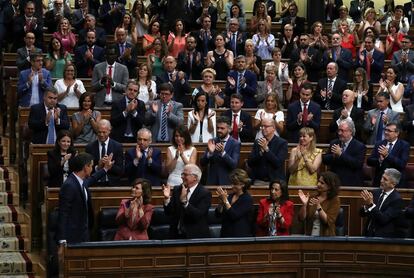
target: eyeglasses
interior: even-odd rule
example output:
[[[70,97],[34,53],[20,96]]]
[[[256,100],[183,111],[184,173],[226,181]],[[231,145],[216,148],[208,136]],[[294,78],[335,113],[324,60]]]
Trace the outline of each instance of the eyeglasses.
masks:
[[[396,130],[392,130],[388,128],[386,128],[385,131],[388,132],[396,132]]]
[[[181,173],[181,176],[186,176],[184,177],[192,175],[195,176],[195,174],[189,173],[183,173],[185,172]]]
[[[340,40],[342,38],[338,37],[333,37],[332,40]]]

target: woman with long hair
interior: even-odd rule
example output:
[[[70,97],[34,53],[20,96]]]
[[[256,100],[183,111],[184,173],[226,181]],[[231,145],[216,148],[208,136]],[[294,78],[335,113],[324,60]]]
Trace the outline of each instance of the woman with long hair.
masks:
[[[208,102],[209,98],[207,93],[203,92],[200,92],[195,95],[193,103],[193,109],[188,114],[188,120],[187,125],[193,142],[206,143],[211,139],[215,137],[216,129],[216,114],[213,110],[208,108],[209,107]]]
[[[160,38],[161,34],[160,30],[161,26],[160,21],[156,20],[155,20],[151,22],[150,23],[148,27],[148,33],[143,35],[142,46],[146,56],[155,52],[155,47],[154,42],[156,38]]]
[[[380,21],[377,20],[377,17],[376,12],[374,8],[369,8],[365,10],[364,17],[358,28],[358,33],[359,37],[366,37],[362,35],[364,34],[364,33],[367,28],[370,27],[374,28],[377,34],[380,34],[381,32],[381,25]]]
[[[180,52],[185,50],[187,33],[186,35],[185,31],[185,27],[184,22],[182,19],[176,19],[173,27],[173,31],[169,33],[167,41],[168,47],[169,55],[175,57],[173,58],[177,58]]]
[[[98,123],[101,119],[101,113],[93,108],[95,105],[94,100],[94,96],[90,93],[86,92],[80,96],[79,101],[79,111],[73,114],[72,119],[72,130],[75,143],[88,143],[94,141],[97,137],[98,127]]]
[[[207,53],[205,60],[205,64],[206,68],[213,68],[216,72],[216,80],[227,80],[228,72],[233,68],[234,56],[231,50],[225,48],[225,38],[222,34],[218,34],[215,38],[215,49]]]
[[[86,90],[83,83],[80,79],[76,79],[76,70],[75,65],[71,64],[65,64],[63,71],[63,78],[57,80],[54,85],[58,93],[58,102],[67,106],[71,108],[79,108],[79,99],[82,94],[86,92]]]
[[[121,22],[117,28],[116,28],[114,33],[114,37],[116,37],[117,30],[120,28],[123,28],[126,32],[126,41],[134,45],[137,43],[137,36],[136,29],[134,25],[133,19],[130,13],[126,12],[128,13],[125,13]]]
[[[386,59],[391,60],[393,57],[394,52],[399,51],[402,47],[402,43],[401,43],[404,37],[404,35],[400,32],[399,31],[399,23],[395,21],[391,21],[388,26],[388,33],[386,37],[386,42],[385,51]]]
[[[299,214],[299,218],[301,221],[305,221],[305,234],[315,236],[335,236],[335,227],[336,219],[338,215],[340,207],[340,200],[338,195],[341,183],[339,177],[333,172],[328,171],[320,174],[317,185],[317,193],[310,195],[309,193],[305,194],[302,190],[299,190],[298,194],[302,204]]]
[[[203,92],[207,94],[208,96],[208,102],[209,108],[215,108],[220,107],[224,105],[224,94],[219,86],[215,84],[214,83],[215,78],[216,74],[215,70],[211,68],[206,68],[201,73],[203,84],[193,90],[192,97],[196,96],[199,92]]]
[[[69,19],[65,18],[62,18],[59,23],[57,31],[53,33],[53,37],[58,39],[61,43],[64,50],[70,53],[73,53],[75,45],[76,45],[76,38],[74,33],[72,33],[71,29],[71,25]]]
[[[300,91],[304,83],[308,83],[309,82],[307,78],[306,68],[304,64],[300,62],[298,62],[294,64],[293,69],[293,78],[289,78],[288,80],[288,84],[289,84],[285,99],[287,103],[286,102],[286,107],[291,103],[295,101],[300,99]]]
[[[139,85],[139,90],[138,99],[144,102],[148,108],[150,104],[157,96],[157,92],[156,83],[152,78],[152,72],[151,67],[147,65],[149,64],[143,63],[142,63],[138,65],[138,76],[137,81]]]
[[[396,112],[403,113],[404,111],[402,103],[404,92],[404,85],[398,81],[398,71],[393,67],[389,67],[386,72],[385,79],[386,80],[380,79],[379,83],[380,87],[377,93],[383,92],[387,92],[390,96],[390,105],[392,110]]]
[[[355,92],[356,96],[355,98],[354,105],[358,108],[360,108],[366,111],[370,110],[372,108],[373,98],[373,88],[372,84],[367,81],[367,78],[365,69],[361,67],[360,67],[355,70],[353,77],[352,91]]]
[[[353,60],[354,58],[355,60],[356,56],[357,45],[359,45],[359,39],[355,30],[354,33],[350,33],[349,22],[345,20],[341,20],[339,24],[339,30],[338,30],[342,37],[342,40],[341,47],[349,50],[352,54]]]
[[[149,24],[149,16],[146,12],[146,9],[144,5],[143,0],[136,0],[133,5],[131,13],[135,18],[135,30],[137,37],[138,38],[142,38],[147,32]]]
[[[299,143],[296,147],[291,150],[288,167],[290,175],[288,185],[298,185],[315,186],[317,183],[317,172],[321,165],[322,161],[322,149],[316,148],[316,135],[314,129],[309,127],[302,127],[299,132]]]
[[[322,22],[318,21],[317,21],[312,24],[311,29],[311,33],[309,34],[310,42],[309,46],[317,49],[321,52],[325,51],[329,46],[328,38],[327,36],[323,34],[323,26]]]
[[[270,34],[271,24],[271,18],[267,13],[267,8],[265,3],[263,2],[262,2],[258,4],[258,7],[256,11],[256,14],[251,17],[251,20],[250,25],[251,23],[250,29],[251,33],[253,33],[257,32],[257,29],[260,22],[260,20],[264,20],[264,21],[267,26],[267,28],[269,31]]]
[[[256,135],[256,139],[259,139],[263,137],[261,130],[261,122],[265,119],[269,119],[275,122],[276,132],[278,136],[283,132],[284,128],[284,114],[279,103],[278,97],[275,93],[271,93],[266,95],[264,102],[264,108],[258,109],[254,118],[253,126],[257,131]]]
[[[153,47],[153,53],[148,54],[147,57],[147,64],[151,69],[153,75],[159,77],[164,73],[164,70],[163,61],[166,56],[167,50],[165,41],[160,37],[156,37],[152,43]]]
[[[246,31],[246,20],[244,16],[244,14],[239,4],[233,4],[230,9],[230,17],[227,17],[226,20],[226,29],[228,30],[231,18],[237,18],[239,23],[239,31],[243,32]]]
[[[50,71],[52,78],[63,78],[63,70],[65,65],[72,62],[72,57],[69,52],[66,51],[62,46],[61,41],[57,38],[53,38],[49,43],[48,52],[45,58],[45,68]]]
[[[256,34],[254,34],[252,38],[254,46],[255,46],[255,53],[263,60],[268,60],[272,59],[272,52],[275,46],[275,37],[270,32],[269,28],[264,19],[260,19],[258,25],[257,24]]]

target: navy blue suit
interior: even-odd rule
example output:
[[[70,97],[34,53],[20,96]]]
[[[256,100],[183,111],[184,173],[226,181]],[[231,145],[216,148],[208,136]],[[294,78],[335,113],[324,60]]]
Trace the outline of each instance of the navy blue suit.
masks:
[[[74,49],[75,57],[75,63],[77,70],[77,76],[83,78],[91,78],[92,76],[93,69],[95,65],[105,61],[104,50],[101,46],[94,45],[92,53],[93,54],[93,58],[94,59],[90,60],[85,59],[85,54],[88,48],[89,47],[85,44],[78,47]]]
[[[144,178],[150,180],[152,186],[161,186],[161,178],[160,180],[162,166],[161,157],[161,151],[156,148],[152,148],[153,151],[152,156],[152,162],[153,163],[149,164],[147,159],[143,155],[140,159],[136,167],[133,162],[136,157],[137,159],[136,152],[136,148],[130,148],[125,154],[125,167],[126,173],[130,182],[133,182],[137,178]]]
[[[374,50],[373,53],[372,58],[374,62],[371,65],[371,73],[369,81],[371,83],[378,83],[381,77],[381,74],[384,67],[384,55],[383,53],[376,50]],[[360,61],[359,56],[359,51],[357,55],[356,67],[362,67],[366,70],[367,69],[366,64],[367,59],[366,56],[366,50],[363,50],[364,58],[365,58],[363,62]]]
[[[373,194],[373,201],[376,206],[371,211],[367,211],[363,208],[360,209],[360,215],[363,217],[367,217],[367,220],[364,235],[372,237],[399,237],[399,219],[402,214],[403,205],[403,201],[398,191],[394,190],[383,202],[383,203],[380,209],[379,199],[382,192],[382,189],[376,189],[372,192]]]
[[[17,90],[19,106],[26,107],[30,107],[30,102],[32,95],[32,89],[33,83],[29,86],[27,82],[28,78],[32,71],[32,69],[30,68],[20,72],[19,77]],[[48,87],[52,86],[51,76],[49,71],[43,68],[42,69],[43,80],[38,84],[39,97],[39,101],[43,103],[43,96],[44,92]]]
[[[350,81],[349,78],[349,71],[353,69],[353,64],[352,53],[347,49],[341,47],[339,57],[336,57],[336,61],[333,58],[335,50],[331,49],[326,50],[323,55],[322,59],[323,63],[323,67],[326,68],[327,64],[331,62],[335,62],[337,63],[338,67],[338,77],[347,82]]]
[[[124,65],[128,68],[129,76],[129,78],[134,78],[138,75],[137,74],[136,68],[138,64],[137,61],[137,54],[136,47],[133,45],[127,42],[125,42],[125,51],[127,47],[131,49],[131,54],[130,59],[128,59],[122,58],[120,47],[120,43],[116,43],[116,48],[115,46],[116,51],[117,59],[118,62]]]
[[[124,4],[122,4],[118,2],[117,3],[118,10],[112,13],[110,13],[111,9],[112,9],[111,4],[108,0],[107,2],[103,2],[99,10],[99,14],[102,25],[105,30],[111,34],[113,34],[115,30],[116,27],[119,26],[122,21],[123,17],[125,13],[125,9]]]
[[[31,142],[35,144],[45,144],[47,140],[48,130],[48,126],[46,126],[46,110],[45,106],[43,102],[33,105],[30,108],[28,123],[29,128],[32,132],[32,138]],[[68,117],[67,113],[67,109],[65,105],[57,104],[57,107],[60,108],[60,112],[59,116],[60,122],[58,125],[55,121],[55,128],[56,134],[61,130],[68,130],[70,126]]]
[[[207,167],[208,171],[207,180],[206,185],[227,185],[231,184],[229,177],[229,173],[237,167],[239,161],[240,153],[240,142],[237,141],[230,136],[225,144],[225,148],[224,149],[225,153],[224,157],[221,153],[215,151],[210,157],[208,149],[205,152],[203,156],[200,161],[201,166]],[[218,138],[215,138],[216,143],[220,141]]]
[[[254,97],[256,93],[257,85],[257,75],[252,72],[248,70],[245,70],[243,77],[245,78],[245,86],[241,86],[241,87],[238,93],[242,95],[243,96],[244,104],[243,108],[257,108],[257,104]],[[238,76],[239,72],[237,71],[231,71],[228,75],[228,77],[232,77],[235,81],[236,83],[234,88],[231,87],[229,82],[227,82],[225,90],[226,94],[229,98],[232,94],[237,93],[238,81]]]
[[[96,43],[98,45],[101,47],[105,47],[106,43],[106,33],[104,29],[100,27],[95,27]],[[79,31],[78,41],[78,45],[81,45],[86,44],[87,32],[90,30],[84,28]]]
[[[243,122],[243,127],[241,131],[239,131],[239,138],[241,142],[253,142],[254,140],[254,136],[252,124],[252,118],[250,114],[241,110],[240,113],[240,121]],[[221,115],[227,117],[230,121],[234,120],[232,115],[233,113],[231,109],[229,109],[222,113],[223,114]],[[233,131],[231,130],[230,134],[233,135]]]
[[[304,123],[298,124],[297,115],[302,112],[301,101],[299,100],[292,103],[288,106],[287,113],[287,126],[289,142],[294,142],[294,143],[298,142],[299,138],[299,130],[305,126]],[[306,126],[310,127],[314,129],[317,134],[320,126],[321,114],[321,110],[320,105],[312,101],[310,101],[308,107],[308,112],[313,114],[312,120],[307,123]]]
[[[188,96],[190,93],[190,86],[188,82],[188,80],[186,80],[182,83],[178,78],[177,73],[179,72],[175,71],[175,73],[176,77],[174,81],[170,81],[169,75],[168,72],[165,72],[159,77],[157,86],[158,88],[160,83],[171,83],[173,87],[174,91],[173,100],[180,103],[185,107],[189,107],[189,100]],[[160,93],[159,91],[158,94]]]
[[[339,145],[342,143],[337,139],[331,141],[327,153],[322,155],[322,160],[325,165],[329,166],[330,171],[336,173],[339,177],[343,186],[363,186],[363,165],[365,156],[366,148],[364,144],[354,138],[350,142],[345,151],[338,157],[334,156],[331,151],[331,147],[336,144]]]
[[[377,188],[380,184],[380,181],[385,169],[388,168],[394,168],[401,172],[402,176],[398,187],[405,187],[404,177],[404,173],[409,157],[409,153],[410,147],[408,143],[404,140],[398,139],[393,147],[391,151],[385,159],[380,164],[378,149],[380,145],[387,146],[389,142],[385,140],[376,143],[374,148],[370,156],[368,157],[367,162],[368,165],[375,168],[375,174],[373,182],[373,186]]]
[[[413,238],[414,238],[414,195],[409,204],[405,210],[405,216],[410,222],[410,228],[408,237]]]
[[[329,110],[335,110],[341,107],[342,107],[342,95],[343,91],[347,89],[347,85],[346,81],[343,80],[338,77],[337,77],[333,85],[332,91],[332,95],[330,99],[330,105]],[[328,78],[323,78],[318,81],[318,82],[316,90],[313,96],[314,101],[318,103],[323,109],[328,109],[327,104],[327,98],[323,98],[321,95],[320,91],[323,90],[327,91],[329,81]]]
[[[285,173],[285,161],[287,157],[288,153],[288,146],[287,141],[282,138],[275,136],[274,135],[268,144],[269,151],[261,153],[260,149],[261,149],[256,139],[254,143],[253,148],[249,156],[248,161],[248,166],[251,168],[252,172],[251,174],[253,179],[257,179],[265,181],[270,181],[277,178],[277,179],[286,180]]]
[[[364,119],[364,112],[361,108],[357,108],[355,104],[352,108],[350,115],[349,115],[352,120],[354,123],[356,131],[355,136],[358,140],[362,140],[362,134]],[[340,118],[342,110],[345,108],[343,107],[339,107],[341,108],[336,109],[333,114],[333,118],[329,126],[329,129],[331,133],[335,134],[337,131],[338,127],[337,120]]]

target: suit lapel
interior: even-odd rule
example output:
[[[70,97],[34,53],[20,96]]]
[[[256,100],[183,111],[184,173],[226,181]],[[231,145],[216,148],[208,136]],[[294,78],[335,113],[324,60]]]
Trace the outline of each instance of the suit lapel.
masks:
[[[191,201],[197,200],[197,195],[199,194],[200,186],[202,185],[198,184],[196,188],[192,194],[189,200],[188,199],[189,203],[194,203]]]

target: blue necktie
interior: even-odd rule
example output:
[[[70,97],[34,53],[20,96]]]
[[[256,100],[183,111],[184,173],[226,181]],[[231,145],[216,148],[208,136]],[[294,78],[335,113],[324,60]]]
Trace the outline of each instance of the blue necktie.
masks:
[[[49,122],[48,129],[47,144],[54,144],[55,142],[55,128],[54,113],[52,112]]]
[[[241,90],[241,81],[243,77],[243,74],[242,73],[238,73],[237,88],[237,93],[240,94]]]
[[[234,55],[234,57],[237,57],[237,45],[236,34],[234,33],[233,32],[232,37],[231,44],[233,49]]]
[[[382,120],[384,113],[383,111],[382,113],[381,111],[380,116],[378,123],[377,133],[376,137],[376,141],[380,141],[382,140],[383,132],[383,118]]]

